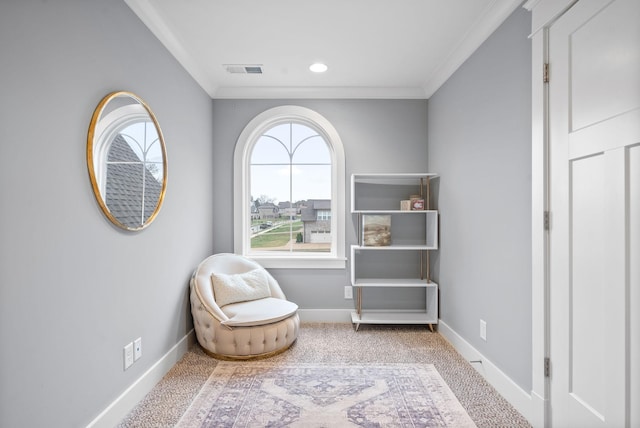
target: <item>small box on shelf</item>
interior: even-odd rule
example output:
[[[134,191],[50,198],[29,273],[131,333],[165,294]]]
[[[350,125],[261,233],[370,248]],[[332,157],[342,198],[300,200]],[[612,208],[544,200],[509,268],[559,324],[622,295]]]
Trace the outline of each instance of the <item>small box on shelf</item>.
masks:
[[[411,195],[410,200],[410,204],[411,210],[424,210],[425,208],[425,203],[423,198],[419,195]]]
[[[412,201],[411,202],[411,209],[414,210],[424,210],[425,205],[424,204],[424,200],[422,199],[416,199]]]

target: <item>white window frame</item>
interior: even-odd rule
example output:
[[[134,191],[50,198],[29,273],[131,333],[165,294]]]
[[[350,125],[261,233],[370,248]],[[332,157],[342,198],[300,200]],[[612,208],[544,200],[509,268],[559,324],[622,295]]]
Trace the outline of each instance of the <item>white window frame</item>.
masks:
[[[249,122],[238,138],[234,154],[234,253],[250,257],[266,268],[320,268],[333,269],[346,267],[345,242],[345,162],[343,145],[337,131],[327,119],[313,110],[299,106],[288,105],[273,108],[261,113]],[[278,124],[291,121],[305,125],[318,131],[328,145],[332,161],[331,176],[332,185],[331,196],[332,209],[331,230],[335,232],[332,237],[332,251],[328,253],[303,253],[249,254],[250,246],[250,160],[253,147],[264,132]]]

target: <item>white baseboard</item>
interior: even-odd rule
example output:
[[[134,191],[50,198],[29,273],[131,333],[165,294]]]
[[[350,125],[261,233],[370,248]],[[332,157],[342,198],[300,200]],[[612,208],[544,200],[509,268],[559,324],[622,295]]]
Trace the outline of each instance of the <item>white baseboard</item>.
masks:
[[[527,393],[510,378],[444,322],[440,320],[438,326],[438,331],[463,357],[469,361],[482,361],[482,363],[472,363],[472,365],[500,394],[524,416],[530,423],[534,423],[536,413],[534,409],[533,397]]]
[[[182,357],[195,342],[195,334],[193,328],[158,361],[130,386],[112,403],[90,423],[88,424],[87,428],[99,428],[106,427],[111,428],[117,425],[164,376]]]
[[[302,322],[318,322],[351,323],[351,315],[352,309],[299,309],[298,313]]]

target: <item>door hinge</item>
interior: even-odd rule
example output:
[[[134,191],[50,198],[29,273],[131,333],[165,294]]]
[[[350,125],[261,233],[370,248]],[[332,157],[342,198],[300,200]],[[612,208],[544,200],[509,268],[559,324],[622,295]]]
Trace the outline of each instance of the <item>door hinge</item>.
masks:
[[[548,63],[544,63],[543,66],[543,83],[548,83],[549,81],[549,65]]]
[[[549,229],[550,231],[550,215],[549,211],[544,211],[543,224],[544,230],[548,231]]]
[[[550,377],[550,358],[548,357],[547,356],[544,360],[544,376],[546,377]]]

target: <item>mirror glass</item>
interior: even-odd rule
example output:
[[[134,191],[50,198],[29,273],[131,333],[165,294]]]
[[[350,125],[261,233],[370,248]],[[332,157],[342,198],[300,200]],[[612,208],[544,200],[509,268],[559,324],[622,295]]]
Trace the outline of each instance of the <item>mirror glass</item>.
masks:
[[[157,216],[164,198],[167,180],[167,162],[165,145],[159,125],[153,113],[146,103],[133,93],[122,91],[109,94],[101,100],[93,114],[89,129],[87,145],[87,160],[90,177],[95,196],[103,212],[117,226],[130,231],[140,230],[148,226]]]

